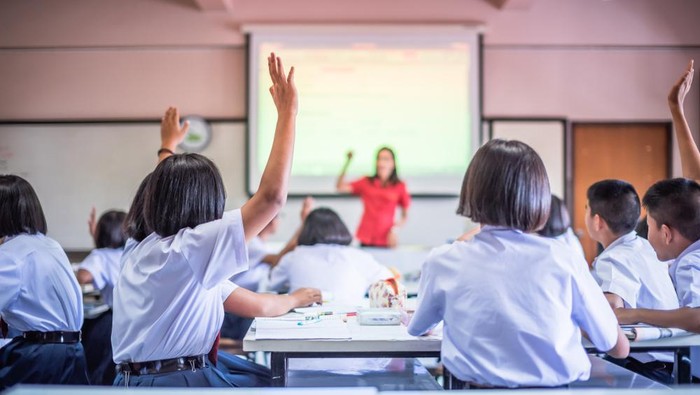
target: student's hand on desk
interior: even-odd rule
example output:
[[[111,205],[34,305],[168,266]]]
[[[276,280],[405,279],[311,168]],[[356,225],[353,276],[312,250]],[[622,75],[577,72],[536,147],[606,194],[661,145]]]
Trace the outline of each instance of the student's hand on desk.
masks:
[[[88,229],[90,234],[94,241],[96,234],[96,225],[97,227],[96,218],[96,208],[93,206],[90,211],[88,222]]]
[[[301,288],[290,294],[290,297],[294,298],[296,307],[301,307],[308,306],[314,303],[322,304],[322,294],[319,289],[311,288]]]
[[[684,73],[681,77],[671,89],[668,96],[668,102],[671,107],[676,107],[680,110],[682,110],[685,97],[689,91],[691,87],[693,79],[694,73],[694,60],[691,60],[689,63],[687,68]]]
[[[294,81],[294,66],[290,70],[289,75],[285,75],[285,73],[281,58],[278,57],[272,52],[268,58],[268,66],[273,85],[269,89],[276,107],[278,114],[287,113],[285,114],[296,115],[298,108],[298,99],[297,92]]]
[[[639,320],[636,313],[637,313],[636,309],[620,308],[613,309],[613,310],[617,318],[620,325],[635,324],[639,322]]]
[[[181,128],[180,121],[179,110],[175,107],[169,107],[166,111],[161,121],[161,148],[165,148],[174,152],[178,144],[180,144],[184,139],[189,127],[189,123],[187,120]]]

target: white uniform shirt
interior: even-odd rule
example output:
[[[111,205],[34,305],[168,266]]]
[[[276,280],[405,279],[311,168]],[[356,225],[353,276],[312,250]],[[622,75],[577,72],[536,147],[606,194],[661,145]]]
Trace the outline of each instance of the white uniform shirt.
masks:
[[[597,348],[605,352],[616,345],[618,336],[617,321],[609,305],[581,259],[561,243],[551,239],[510,229],[486,226],[471,241],[459,242],[433,250],[422,269],[418,306],[408,328],[409,333],[416,336],[424,333],[444,319],[442,354],[444,365],[460,380],[495,386],[555,386],[589,378],[591,365],[581,342],[581,328],[586,331]]]
[[[668,272],[667,264],[658,260],[655,252],[647,240],[638,236],[634,230],[620,237],[608,246],[594,261],[592,273],[603,292],[612,293],[622,298],[625,308],[643,308],[659,310],[666,310],[677,309],[679,305],[675,290]],[[631,356],[644,363],[656,360],[668,362],[673,362],[673,353],[635,353]]]
[[[555,239],[562,242],[566,245],[573,251],[581,257],[585,262],[585,254],[582,246],[579,239],[575,234],[572,228],[568,228],[566,232],[554,238]]]
[[[238,274],[232,277],[230,280],[239,286],[254,292],[258,290],[260,283],[269,276],[270,270],[270,265],[261,261],[269,253],[263,240],[259,237],[255,237],[248,242],[247,248],[248,250],[249,270]]]
[[[677,296],[682,307],[700,307],[700,239],[685,249],[673,262],[669,270],[672,279],[676,289]]]
[[[106,304],[112,307],[113,303],[113,288],[120,271],[121,265],[120,261],[124,248],[101,248],[92,250],[90,254],[84,259],[79,268],[87,271],[92,275],[94,287],[99,290],[103,300]]]
[[[30,331],[79,331],[83,321],[83,313],[82,292],[65,253],[59,244],[52,239],[41,234],[31,235],[24,233],[6,239],[0,246],[0,314],[12,329],[23,332]]]
[[[118,363],[127,361],[139,362],[205,354],[209,352],[222,325],[224,313],[223,302],[237,287],[227,279],[247,268],[247,253],[240,210],[225,212],[222,219],[202,224],[194,228],[181,229],[176,235],[164,238],[152,233],[140,243],[128,243],[124,255],[122,271],[114,289],[113,324],[112,341],[114,361]]]
[[[273,290],[279,290],[288,287],[290,292],[305,287],[317,288],[323,291],[331,292],[333,296],[333,302],[342,305],[356,306],[361,305],[368,288],[374,282],[393,277],[391,271],[376,261],[370,254],[352,247],[332,244],[317,244],[310,246],[297,246],[294,251],[284,255],[277,266],[272,269],[269,286]]]

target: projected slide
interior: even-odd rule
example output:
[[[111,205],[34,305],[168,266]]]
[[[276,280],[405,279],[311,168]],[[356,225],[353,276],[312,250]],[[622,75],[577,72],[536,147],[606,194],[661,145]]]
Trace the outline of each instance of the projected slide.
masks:
[[[300,107],[297,123],[297,135],[290,193],[333,193],[336,177],[344,162],[346,152],[352,150],[355,155],[348,173],[348,178],[373,174],[376,151],[384,145],[395,149],[400,178],[405,179],[411,193],[438,194],[456,194],[459,190],[461,180],[477,143],[475,136],[478,124],[476,83],[473,79],[478,65],[474,41],[464,37],[436,37],[414,41],[407,37],[366,36],[361,35],[313,35],[307,39],[302,38],[253,36],[251,56],[251,86],[249,152],[249,188],[254,192],[267,159],[274,135],[276,112],[268,91],[270,87],[266,58],[271,51],[282,56],[287,69],[294,64],[297,70],[295,78],[300,96]]]

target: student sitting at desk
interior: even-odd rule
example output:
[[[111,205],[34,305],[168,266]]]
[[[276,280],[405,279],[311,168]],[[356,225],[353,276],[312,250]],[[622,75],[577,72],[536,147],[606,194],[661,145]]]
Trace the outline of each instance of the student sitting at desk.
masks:
[[[82,330],[90,381],[94,385],[111,385],[115,376],[115,366],[112,359],[111,337],[112,323],[112,293],[114,285],[118,278],[121,266],[120,261],[126,240],[126,236],[123,229],[126,212],[114,210],[104,212],[96,223],[94,207],[90,213],[89,227],[96,248],[86,257],[80,265],[77,273],[78,283],[83,284],[93,284],[95,289],[99,290],[103,301],[111,308],[94,319],[85,319]]]
[[[303,287],[313,287],[332,294],[332,303],[347,306],[361,306],[369,286],[375,282],[394,277],[390,270],[376,261],[370,254],[349,246],[352,241],[352,236],[340,218],[333,210],[326,208],[319,208],[310,212],[304,222],[298,238],[298,246],[291,252],[283,256],[278,265],[272,270],[269,285],[270,289],[279,291],[288,288],[290,292]],[[324,295],[325,301],[329,295]]]
[[[561,243],[535,234],[545,223],[549,213],[551,196],[547,174],[541,159],[532,148],[521,142],[496,139],[488,142],[476,152],[465,175],[457,212],[482,225],[481,231],[471,240],[434,249],[423,266],[417,307],[407,330],[412,335],[422,335],[444,320],[442,358],[445,366],[452,374],[472,387],[555,387],[590,378],[591,364],[582,345],[581,330],[585,331],[595,346],[617,358],[627,357],[629,344],[604,296],[590,274],[584,260]]]
[[[578,254],[585,259],[585,255],[581,243],[571,227],[570,219],[566,205],[556,196],[552,194],[551,201],[550,214],[547,221],[542,229],[536,232],[542,236],[553,238],[562,242],[570,248],[572,252]]]
[[[667,310],[678,308],[678,300],[665,263],[658,260],[654,251],[648,241],[638,236],[634,230],[641,212],[639,197],[631,184],[618,180],[604,180],[595,183],[588,188],[585,222],[589,234],[592,239],[602,244],[604,250],[593,262],[592,273],[613,308],[625,307]],[[673,353],[636,353],[625,360],[613,362],[655,380],[668,384],[673,383]]]
[[[615,312],[621,324],[645,323],[662,327],[674,327],[700,333],[700,269],[700,184],[688,179],[677,178],[657,182],[648,190],[643,199],[643,203],[647,211],[648,239],[660,261],[674,260],[669,271],[681,308],[677,309],[652,309],[644,308],[616,309]]]
[[[39,200],[32,186],[23,178],[12,175],[0,175],[0,324],[4,320],[10,327],[24,333],[0,349],[0,390],[21,383],[50,384],[88,384],[85,355],[80,339],[80,330],[83,320],[82,292],[65,253],[57,242],[46,236],[47,228],[45,217]]]

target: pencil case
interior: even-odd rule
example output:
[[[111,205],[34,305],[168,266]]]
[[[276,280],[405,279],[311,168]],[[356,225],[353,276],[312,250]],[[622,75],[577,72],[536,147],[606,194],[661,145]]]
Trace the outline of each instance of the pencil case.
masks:
[[[368,309],[359,309],[357,315],[357,320],[360,325],[400,325],[401,321],[401,316],[400,311],[392,308],[372,308]]]

